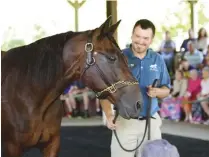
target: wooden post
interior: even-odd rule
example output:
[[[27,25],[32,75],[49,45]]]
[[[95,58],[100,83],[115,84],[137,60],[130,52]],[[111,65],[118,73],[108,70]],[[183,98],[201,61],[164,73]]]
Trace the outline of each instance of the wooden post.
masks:
[[[188,2],[190,6],[190,19],[191,27],[196,35],[197,32],[198,26],[198,15],[196,7],[196,4],[198,0],[188,0]]]
[[[107,12],[106,16],[109,17],[111,14],[112,18],[112,22],[113,24],[117,22],[117,0],[113,1],[107,0],[106,3],[106,14]],[[114,35],[115,40],[117,41],[117,30]]]
[[[79,16],[78,13],[79,9],[85,2],[85,0],[83,0],[80,2],[77,1],[79,0],[75,0],[73,3],[71,0],[68,0],[68,3],[72,6],[74,7],[75,13],[75,30],[77,33],[78,29],[78,20]]]

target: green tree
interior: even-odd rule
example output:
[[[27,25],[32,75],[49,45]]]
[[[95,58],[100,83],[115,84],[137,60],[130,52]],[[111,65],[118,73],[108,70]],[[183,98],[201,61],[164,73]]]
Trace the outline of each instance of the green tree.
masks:
[[[12,48],[18,47],[24,45],[25,45],[25,44],[24,40],[20,39],[14,39],[10,40],[6,42],[4,42],[1,49],[4,51],[6,51]]]
[[[33,38],[34,42],[35,41],[44,37],[48,34],[46,32],[40,25],[36,24],[35,23],[34,28],[36,32],[36,34]]]
[[[180,1],[178,10],[169,10],[165,11],[167,12],[165,17],[159,28],[156,29],[156,32],[154,47],[158,48],[160,43],[163,39],[164,35],[165,30],[169,30],[172,36],[173,37],[177,37],[179,34],[179,32],[186,33],[191,26],[190,17],[190,7],[189,3],[185,2],[181,2]],[[205,4],[204,4],[200,1],[198,5],[198,28],[202,27],[204,24],[209,23],[209,18],[207,18],[204,12],[205,8]]]
[[[205,4],[201,3],[200,2],[198,9],[198,26],[199,28],[203,26],[204,24],[209,23],[209,18],[207,17],[206,16],[204,12],[204,10],[206,10]]]

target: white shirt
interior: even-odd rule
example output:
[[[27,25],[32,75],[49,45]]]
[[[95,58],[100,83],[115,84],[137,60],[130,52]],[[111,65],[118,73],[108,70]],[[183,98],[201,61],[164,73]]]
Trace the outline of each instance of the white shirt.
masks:
[[[202,51],[205,56],[207,52],[207,47],[209,43],[209,38],[204,38],[202,39],[198,41],[197,40],[196,47],[197,49],[201,49],[204,51]]]
[[[201,83],[201,89],[202,87],[201,94],[204,95],[209,94],[209,79],[205,80],[202,80]]]
[[[195,67],[199,64],[201,64],[203,61],[204,57],[202,53],[203,52],[201,52],[197,50],[196,49],[192,55],[189,51],[186,52],[184,58],[188,60],[189,64]]]

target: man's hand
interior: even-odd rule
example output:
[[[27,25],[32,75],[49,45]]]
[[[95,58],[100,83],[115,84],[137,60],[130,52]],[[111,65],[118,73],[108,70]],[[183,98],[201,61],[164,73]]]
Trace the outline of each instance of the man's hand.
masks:
[[[105,114],[106,118],[106,123],[108,124],[106,124],[109,129],[113,130],[117,127],[115,126],[117,125],[113,124],[114,116],[114,112],[113,112],[111,107],[112,105],[110,101],[106,99],[102,99],[101,101],[100,99],[100,103],[103,110]]]
[[[151,98],[156,98],[156,97],[160,99],[164,98],[168,96],[169,96],[170,92],[170,89],[168,87],[164,86],[163,86],[159,88],[154,88],[150,85],[146,88],[148,88],[148,93],[147,91],[148,96],[153,97]]]
[[[147,95],[153,98],[156,97],[157,97],[158,88],[153,88],[151,85],[147,87],[148,89]]]
[[[116,128],[116,124],[113,123],[114,118],[113,114],[112,116],[107,117],[107,127],[111,130],[115,130]]]

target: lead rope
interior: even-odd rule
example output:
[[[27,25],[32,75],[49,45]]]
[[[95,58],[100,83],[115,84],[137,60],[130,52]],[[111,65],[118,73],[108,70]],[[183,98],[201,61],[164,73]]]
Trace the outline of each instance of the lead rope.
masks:
[[[113,130],[113,132],[120,146],[123,150],[127,152],[131,152],[136,150],[141,146],[144,141],[147,131],[147,127],[148,129],[148,140],[150,140],[151,136],[151,126],[150,128],[151,124],[150,126],[151,122],[150,120],[151,118],[151,109],[152,99],[150,96],[149,101],[147,112],[146,122],[145,126],[144,133],[143,137],[140,143],[136,148],[132,149],[127,149],[123,147],[118,137],[116,130]],[[116,108],[115,118],[114,116],[113,123],[115,124],[116,121],[119,114],[118,108],[117,110]],[[158,81],[159,80],[155,79],[152,85],[152,87],[156,87],[158,82]]]

